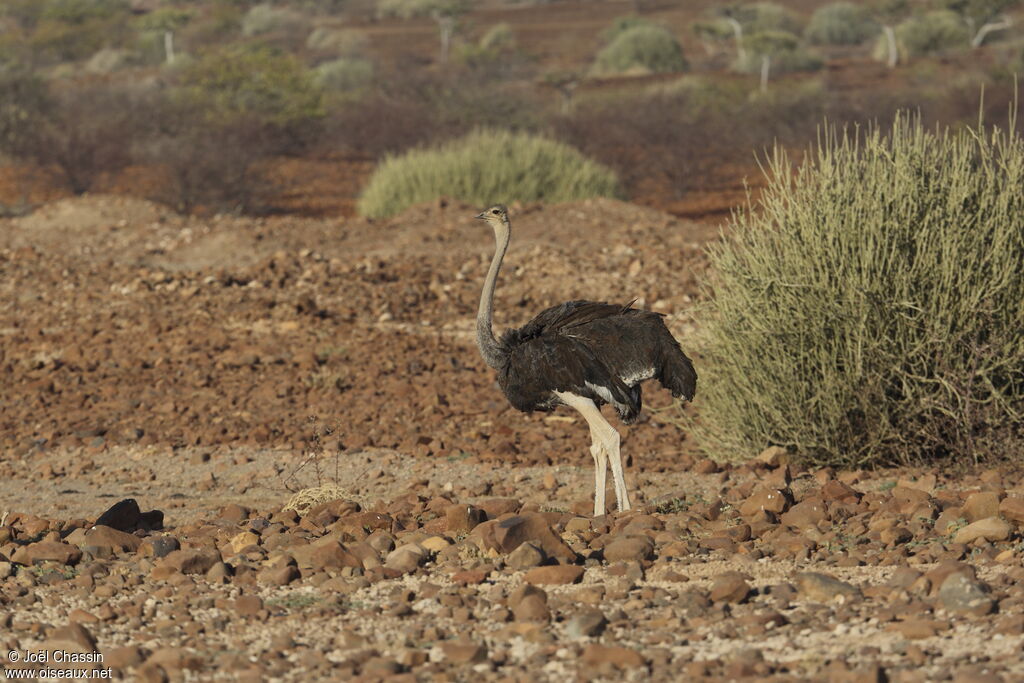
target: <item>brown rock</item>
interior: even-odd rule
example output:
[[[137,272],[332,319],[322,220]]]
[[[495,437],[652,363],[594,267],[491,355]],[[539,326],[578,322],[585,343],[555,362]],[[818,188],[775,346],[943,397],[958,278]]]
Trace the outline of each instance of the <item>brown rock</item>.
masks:
[[[487,515],[482,509],[466,504],[457,504],[446,507],[445,514],[445,529],[451,533],[456,533],[469,532],[478,525],[486,520]]]
[[[814,572],[804,572],[796,575],[795,583],[801,596],[816,602],[830,602],[834,600],[846,601],[861,596],[861,591],[856,587],[826,574]]]
[[[118,669],[123,669],[136,666],[142,663],[143,659],[143,655],[140,649],[134,646],[123,646],[104,651],[104,656],[103,665]]]
[[[79,623],[72,622],[68,625],[60,628],[54,629],[49,635],[50,641],[58,641],[74,643],[80,647],[87,651],[96,651],[97,642],[94,636],[83,626]]]
[[[911,619],[906,621],[896,622],[888,625],[887,630],[899,632],[904,638],[910,640],[923,639],[933,637],[949,628],[949,624],[941,621],[926,619]]]
[[[84,546],[94,546],[108,548],[124,552],[135,552],[140,548],[141,538],[108,526],[96,525],[85,533]]]
[[[764,511],[776,514],[780,514],[789,508],[789,500],[782,490],[771,488],[759,487],[739,508],[741,514],[745,517],[752,517],[760,511]]]
[[[328,568],[340,569],[344,567],[363,568],[363,562],[338,543],[332,542],[315,548],[310,555],[310,567],[315,570],[322,570]]]
[[[979,538],[992,542],[1008,540],[1013,530],[1010,524],[1001,518],[993,516],[975,521],[956,532],[953,539],[955,543],[968,544]]]
[[[479,503],[478,507],[483,510],[488,519],[495,519],[505,514],[517,512],[523,505],[519,500],[508,498],[492,498]]]
[[[615,646],[606,646],[594,643],[586,646],[583,651],[581,659],[584,664],[591,665],[601,665],[608,664],[621,669],[646,667],[646,662],[642,656],[634,650],[628,648]]]
[[[50,561],[65,565],[74,565],[81,559],[82,553],[79,549],[69,544],[57,541],[40,541],[29,545],[20,547],[11,555],[11,560],[16,564],[30,565],[40,562]]]
[[[502,520],[482,524],[476,527],[473,533],[479,537],[485,550],[493,550],[501,554],[508,554],[525,542],[532,542],[537,545],[550,557],[570,561],[575,560],[576,555],[551,528],[544,516],[539,513],[527,513]]]
[[[553,565],[533,568],[525,573],[524,580],[528,583],[536,585],[554,584],[559,585],[579,583],[584,575],[584,568],[572,565]]]
[[[821,498],[813,497],[802,501],[780,516],[780,522],[794,529],[805,529],[816,526],[820,522],[828,519],[828,513],[825,503]]]
[[[728,571],[719,575],[713,580],[710,592],[711,601],[738,604],[744,602],[752,590],[744,576],[738,572]]]
[[[506,564],[510,567],[517,570],[523,570],[542,565],[547,559],[546,555],[540,547],[533,543],[529,542],[525,542],[509,554],[506,560]]]
[[[604,614],[598,609],[586,609],[570,617],[566,622],[566,632],[569,638],[576,639],[598,636],[603,632],[608,623]]]
[[[1016,496],[1008,496],[999,504],[999,514],[1004,518],[1015,524],[1018,528],[1024,527],[1024,497]]]
[[[971,523],[981,520],[998,516],[1000,504],[999,497],[997,493],[989,491],[983,491],[970,494],[967,498],[962,508],[962,515]]]
[[[988,594],[986,585],[961,573],[955,573],[948,576],[939,589],[938,596],[939,601],[946,610],[953,612],[970,614],[974,616],[984,616],[992,612],[996,603]]]
[[[523,622],[548,622],[551,617],[547,604],[547,592],[530,584],[524,584],[512,592],[507,600],[516,620]]]
[[[894,527],[885,529],[880,532],[880,540],[885,544],[890,546],[902,544],[908,542],[913,538],[913,534],[909,530],[904,527]]]
[[[483,583],[487,578],[490,572],[486,570],[479,569],[477,570],[465,570],[454,573],[450,578],[454,583],[462,585],[478,585]]]
[[[186,550],[177,550],[170,553],[163,559],[164,566],[171,567],[183,574],[204,574],[215,564],[222,561],[220,553],[214,550],[206,549],[188,549]]]
[[[444,642],[440,644],[440,648],[445,658],[449,661],[462,664],[471,663],[478,663],[486,661],[487,657],[487,650],[485,646],[477,643]]]
[[[636,562],[649,559],[654,555],[654,542],[649,536],[618,536],[605,546],[603,552],[604,558],[608,563],[623,562]]]
[[[836,479],[831,479],[822,486],[820,493],[823,500],[828,503],[835,502],[848,502],[855,503],[859,501],[861,497],[860,493],[848,485]]]
[[[287,585],[301,577],[299,571],[295,566],[289,565],[268,568],[261,571],[257,574],[257,579],[260,583],[280,586]]]
[[[240,616],[245,617],[254,617],[263,609],[264,605],[263,601],[259,596],[251,595],[241,595],[235,600],[234,605],[235,612]]]

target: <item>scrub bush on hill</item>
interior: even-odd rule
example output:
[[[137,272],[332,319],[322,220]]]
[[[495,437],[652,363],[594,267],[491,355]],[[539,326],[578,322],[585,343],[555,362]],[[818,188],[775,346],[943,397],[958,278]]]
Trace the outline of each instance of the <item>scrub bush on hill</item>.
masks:
[[[568,145],[533,135],[499,130],[478,130],[463,138],[432,148],[414,150],[399,156],[386,158],[378,167],[359,200],[358,208],[361,214],[371,217],[391,216],[414,204],[445,196],[481,204],[489,202],[538,201],[558,202],[600,196],[619,196],[620,192],[615,173],[588,159]]]

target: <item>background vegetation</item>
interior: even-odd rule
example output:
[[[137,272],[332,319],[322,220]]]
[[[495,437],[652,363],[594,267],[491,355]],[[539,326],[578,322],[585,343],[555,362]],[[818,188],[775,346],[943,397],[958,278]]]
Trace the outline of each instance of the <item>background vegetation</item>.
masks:
[[[753,169],[755,156],[777,142],[798,149],[812,140],[823,116],[838,123],[888,120],[899,106],[913,106],[927,122],[959,123],[974,118],[979,84],[986,83],[988,107],[1002,107],[1012,94],[1014,73],[1024,68],[1024,49],[1014,0],[894,0],[802,3],[744,2],[704,5],[705,9],[637,2],[634,14],[615,15],[601,2],[591,7],[603,21],[560,24],[558,41],[496,0],[20,0],[6,0],[0,8],[0,162],[19,178],[46,178],[53,192],[113,191],[141,194],[187,211],[282,211],[296,208],[281,199],[303,182],[281,170],[330,161],[343,173],[361,175],[346,188],[367,182],[370,166],[387,156],[463,137],[478,127],[528,133],[567,144],[617,173],[625,197],[677,211],[701,193],[732,192]],[[895,67],[881,79],[873,56]],[[13,188],[2,186],[2,201],[19,200]],[[564,12],[554,5],[536,11]]]

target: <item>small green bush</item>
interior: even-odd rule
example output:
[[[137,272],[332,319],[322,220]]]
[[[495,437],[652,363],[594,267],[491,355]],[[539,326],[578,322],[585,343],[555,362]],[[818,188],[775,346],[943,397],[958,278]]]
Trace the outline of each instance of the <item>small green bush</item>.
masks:
[[[771,444],[789,447],[805,461],[819,465],[858,466],[914,462],[942,457],[963,461],[1020,454],[1024,441],[1024,250],[1024,140],[996,128],[930,132],[917,120],[901,114],[886,135],[881,130],[842,132],[828,126],[795,172],[779,147],[767,165],[767,185],[757,205],[736,213],[726,239],[710,250],[709,304],[701,335],[703,398],[697,430],[703,448],[717,459],[742,459]]]
[[[667,29],[652,25],[639,25],[628,28],[617,35],[597,56],[593,70],[596,75],[636,72],[647,73],[667,73],[683,71],[687,65],[680,44]]]
[[[879,26],[872,18],[865,7],[848,2],[838,2],[818,8],[812,16],[805,31],[805,37],[811,44],[840,45],[859,45],[879,33]]]
[[[638,27],[656,27],[657,25],[647,19],[633,15],[617,17],[610,26],[601,32],[600,37],[602,43],[606,45],[611,43],[621,34],[631,29]]]
[[[745,54],[734,61],[733,70],[740,73],[751,74],[760,74],[763,58],[766,54],[770,59],[770,71],[772,76],[794,72],[813,71],[822,67],[822,59],[804,49],[795,35],[778,31],[764,31],[744,37]]]
[[[294,57],[268,47],[241,47],[235,46],[207,55],[183,71],[181,78],[181,92],[184,98],[207,111],[211,117],[228,120],[240,115],[257,118],[281,126],[300,124],[323,115],[322,92],[307,69]]]
[[[303,23],[303,17],[287,9],[276,8],[267,3],[252,7],[242,20],[241,25],[242,34],[249,37],[294,30],[300,27]]]
[[[341,57],[354,57],[362,54],[365,50],[367,43],[365,36],[353,30],[335,29],[324,27],[318,27],[311,32],[305,42],[307,48],[314,51],[331,53]]]
[[[969,40],[967,28],[957,14],[948,10],[938,10],[911,17],[900,23],[895,29],[898,48],[902,58],[908,58],[936,54],[966,48]],[[875,46],[874,55],[876,59],[884,60],[888,54],[884,36],[880,36]]]
[[[556,202],[599,196],[620,196],[618,182],[613,172],[581,155],[577,150],[562,143],[524,133],[482,129],[464,137],[433,148],[416,150],[388,158],[381,162],[359,200],[358,208],[361,214],[370,217],[387,217],[399,212],[411,205],[447,196],[480,204],[497,201],[543,201]]]
[[[349,95],[357,93],[367,87],[372,80],[374,72],[374,66],[372,62],[366,59],[344,57],[320,64],[313,71],[314,82],[325,91],[333,93]]]
[[[799,19],[789,10],[772,2],[755,2],[740,6],[731,12],[732,16],[742,25],[745,33],[755,33],[769,31],[780,31],[795,34],[799,34],[801,30]]]

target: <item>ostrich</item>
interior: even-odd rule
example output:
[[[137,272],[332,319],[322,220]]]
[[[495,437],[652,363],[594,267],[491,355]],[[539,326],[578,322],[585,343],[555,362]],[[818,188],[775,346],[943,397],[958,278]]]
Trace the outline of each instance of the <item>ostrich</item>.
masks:
[[[498,384],[513,407],[524,412],[553,410],[562,404],[576,409],[588,423],[592,441],[590,450],[595,462],[595,517],[605,513],[606,470],[610,462],[619,512],[631,509],[622,468],[619,432],[601,415],[600,406],[610,402],[623,423],[632,424],[638,417],[642,404],[640,382],[655,378],[676,397],[693,400],[697,377],[691,362],[663,322],[663,315],[626,306],[580,300],[569,301],[544,310],[523,327],[507,331],[498,341],[492,331],[493,300],[497,277],[510,240],[510,224],[506,206],[496,205],[477,215],[494,229],[496,249],[483,286],[477,317],[477,345],[487,365],[497,371]]]

